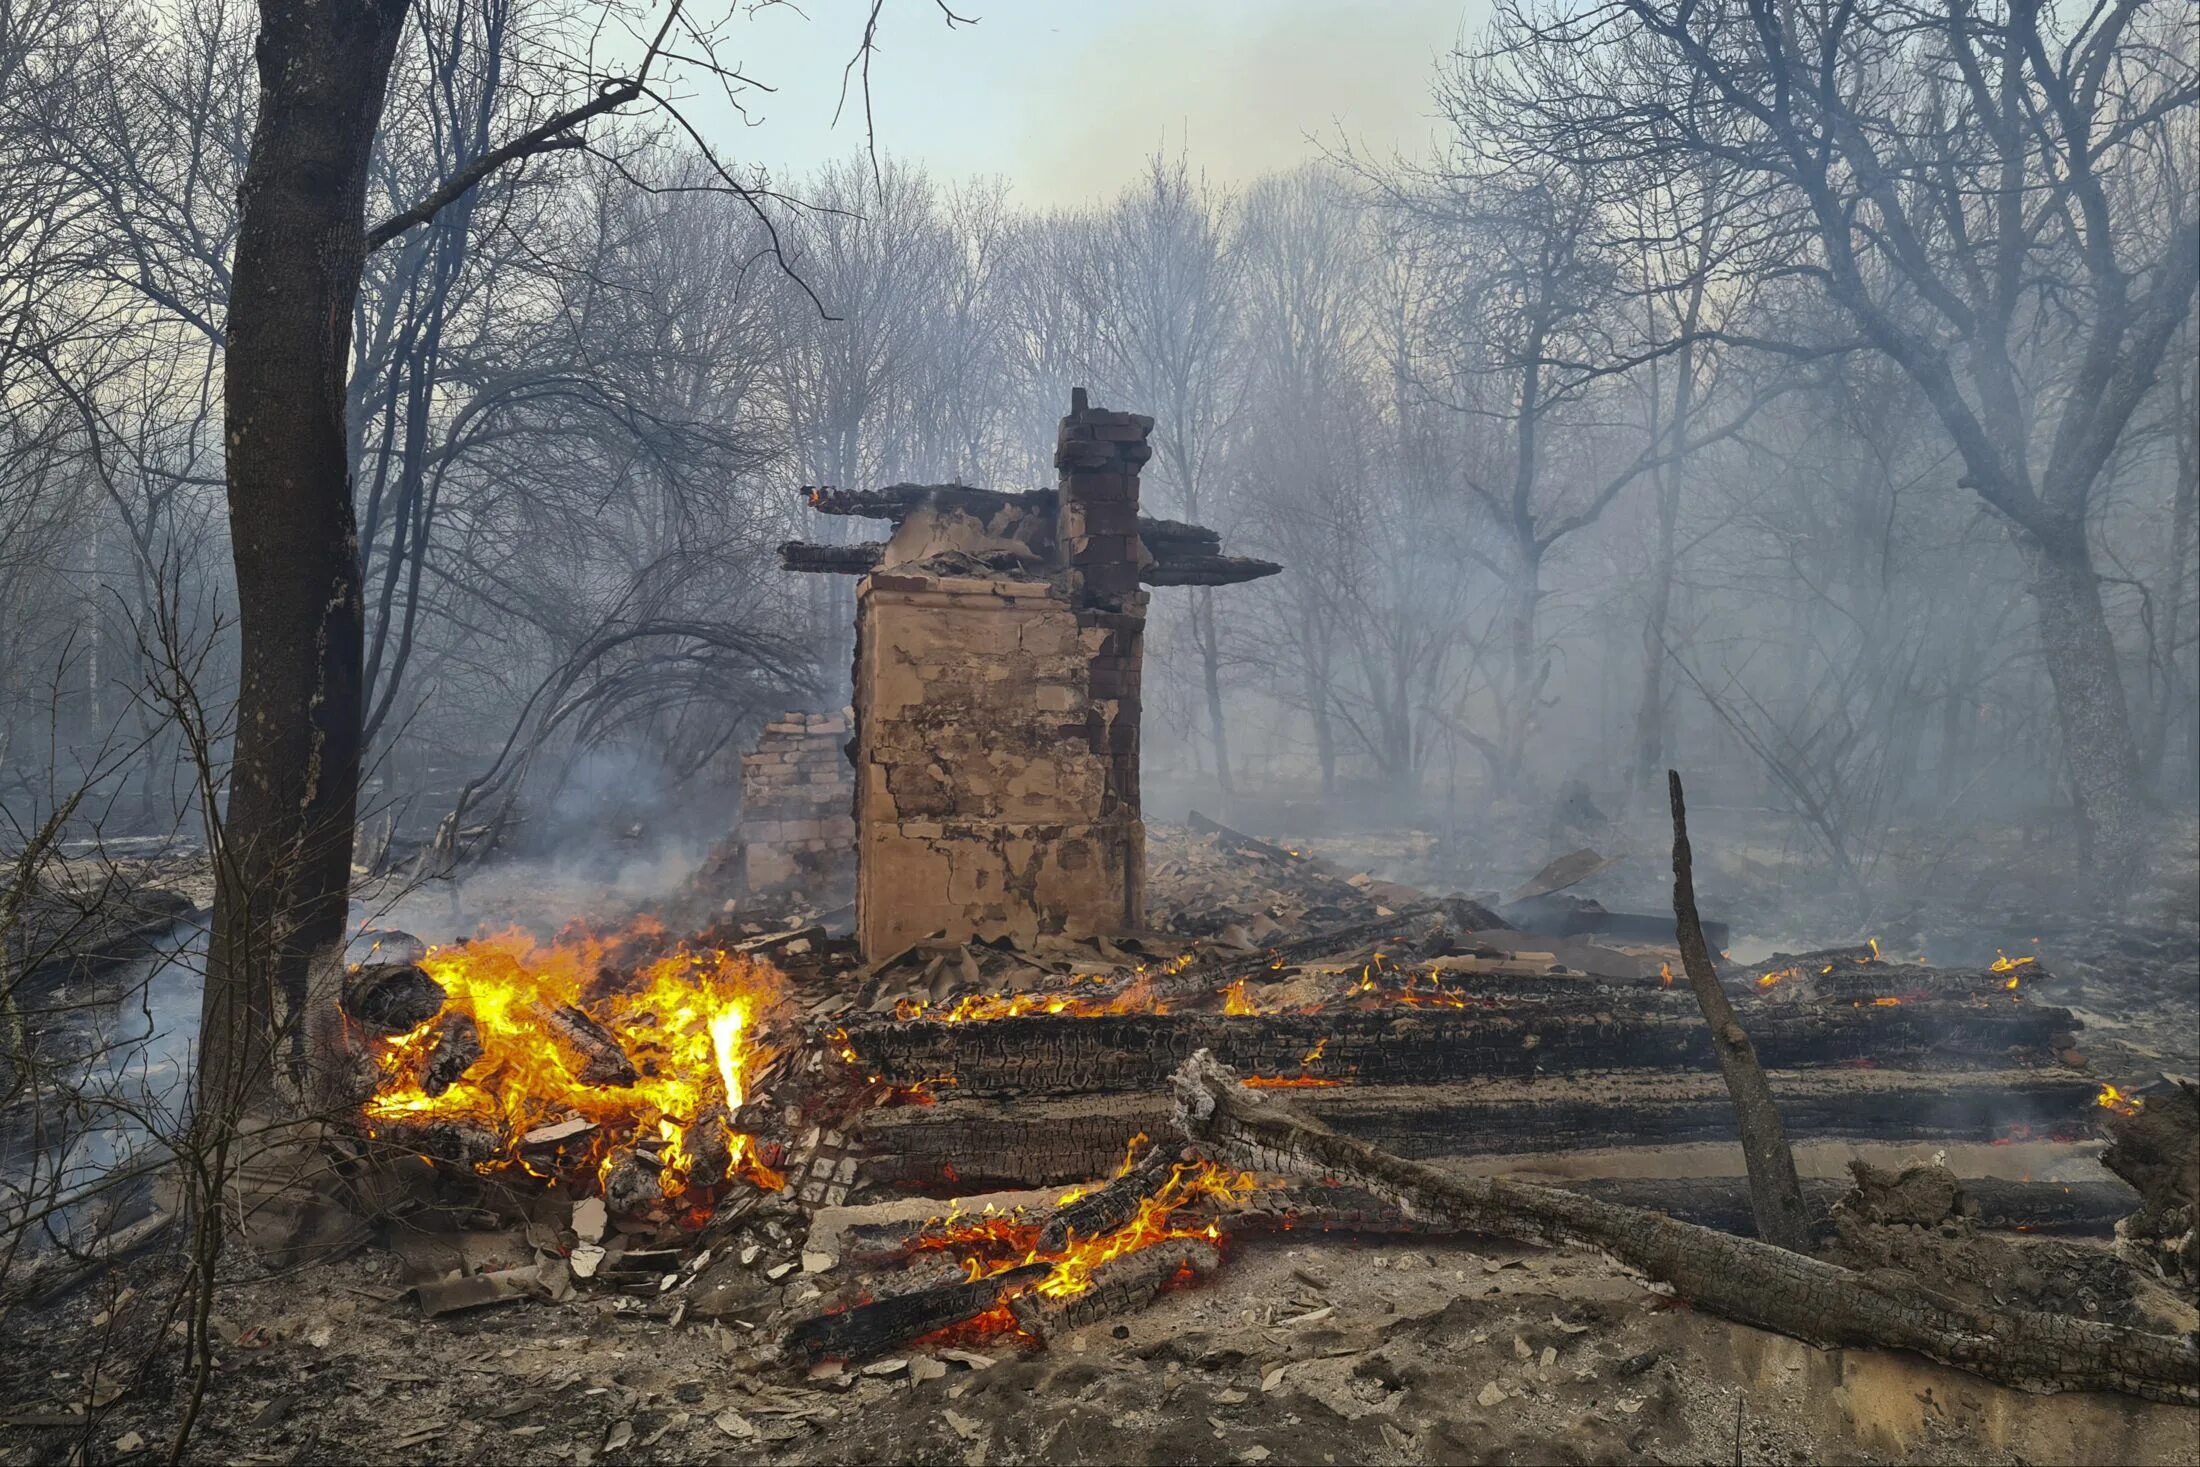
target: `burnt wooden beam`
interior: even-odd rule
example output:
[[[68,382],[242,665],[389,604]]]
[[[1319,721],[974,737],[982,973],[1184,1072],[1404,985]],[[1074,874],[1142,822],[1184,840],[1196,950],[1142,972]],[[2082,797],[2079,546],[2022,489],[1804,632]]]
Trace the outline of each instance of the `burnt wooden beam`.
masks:
[[[1457,1007],[1417,1007],[1389,1001],[1336,1013],[1244,1017],[1210,1013],[1074,1016],[1036,1015],[966,1022],[875,1020],[848,1027],[849,1042],[870,1071],[892,1084],[909,1085],[953,1075],[957,1095],[1059,1094],[1148,1089],[1201,1048],[1248,1075],[1328,1079],[1357,1085],[1428,1084],[1488,1077],[1566,1074],[1592,1070],[1704,1070],[1714,1065],[1712,1039],[1689,994],[1678,989],[1606,988],[1583,984],[1584,993],[1545,990],[1499,997],[1462,992]],[[1923,1000],[1893,1004],[1751,1004],[1745,1009],[1762,1061],[1776,1069],[1856,1064],[1976,1069],[2052,1061],[2056,1039],[2076,1026],[2068,1010],[2036,1005],[2015,994],[1994,1002]]]
[[[1641,1072],[1469,1081],[1445,1085],[1310,1089],[1293,1092],[1294,1104],[1332,1128],[1414,1160],[1563,1153],[1592,1148],[1643,1148],[1695,1143],[1731,1143],[1736,1135],[1732,1108],[1716,1073]],[[1134,1134],[1161,1135],[1167,1122],[1167,1101],[1148,1092],[1054,1098],[957,1099],[871,1111],[856,1124],[868,1153],[860,1174],[868,1184],[950,1197],[980,1190],[1069,1185],[1111,1173]],[[1772,1083],[1794,1136],[1804,1140],[1975,1143],[2076,1132],[2089,1120],[2096,1081],[2057,1068],[1926,1074],[1842,1068],[1773,1072]]]
[[[842,545],[797,541],[788,541],[778,547],[782,568],[791,572],[825,574],[864,575],[877,568],[887,547],[884,542],[864,542]]]
[[[1051,1271],[1053,1265],[1035,1262],[980,1280],[940,1285],[863,1303],[798,1322],[787,1334],[787,1347],[812,1362],[830,1359],[858,1361],[891,1351],[921,1336],[957,1325],[988,1312],[1007,1297],[1032,1285]]]
[[[1156,586],[1200,585],[1213,586],[1240,584],[1278,574],[1282,568],[1280,564],[1255,558],[1217,554],[1166,554],[1156,551],[1154,559],[1140,568],[1139,579],[1144,584]]]
[[[1679,1299],[1710,1314],[1790,1336],[1821,1348],[1864,1346],[1908,1350],[2005,1385],[2032,1391],[2111,1390],[2184,1405],[2200,1405],[2200,1340],[2096,1323],[2078,1318],[1968,1303],[1944,1296],[1900,1270],[1851,1271],[1800,1253],[1549,1187],[1505,1180],[1454,1176],[1338,1134],[1269,1094],[1245,1089],[1229,1069],[1202,1052],[1170,1078],[1180,1133],[1214,1157],[1247,1170],[1343,1180],[1389,1197],[1411,1215],[1441,1220],[1474,1232],[1541,1245],[1588,1245],[1670,1286]]]

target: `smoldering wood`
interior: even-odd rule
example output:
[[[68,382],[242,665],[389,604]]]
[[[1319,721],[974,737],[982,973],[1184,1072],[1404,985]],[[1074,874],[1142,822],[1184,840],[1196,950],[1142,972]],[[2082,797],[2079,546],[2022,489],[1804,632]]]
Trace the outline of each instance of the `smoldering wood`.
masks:
[[[2200,1405],[2200,1342],[2054,1315],[1967,1305],[1894,1272],[1856,1273],[1797,1252],[1568,1192],[1509,1180],[1459,1177],[1397,1157],[1320,1125],[1269,1093],[1246,1090],[1229,1069],[1204,1052],[1188,1061],[1170,1080],[1180,1131],[1188,1140],[1229,1164],[1260,1172],[1343,1178],[1387,1196],[1413,1215],[1442,1218],[1468,1230],[1540,1245],[1587,1244],[1673,1287],[1682,1299],[1708,1312],[1828,1348],[1855,1346],[1907,1349],[2002,1384],[2033,1391],[2112,1390],[2179,1404]]]
[[[1143,1308],[1166,1288],[1207,1278],[1219,1268],[1222,1258],[1220,1246],[1204,1237],[1167,1240],[1111,1259],[1093,1270],[1087,1290],[1061,1299],[1033,1290],[1011,1297],[1010,1310],[1024,1331],[1047,1345],[1071,1331]]]
[[[439,1026],[422,1073],[421,1086],[424,1093],[432,1097],[442,1096],[485,1056],[485,1049],[475,1020],[469,1013],[455,1012],[447,1015]]]
[[[375,1143],[466,1167],[492,1159],[503,1152],[503,1139],[487,1126],[466,1119],[429,1116],[372,1122],[372,1139]]]
[[[2126,1185],[2115,1180],[2062,1183],[1974,1178],[1961,1180],[1962,1192],[1978,1206],[1976,1224],[1980,1229],[2105,1238],[2113,1235],[2116,1223],[2132,1209],[2137,1195]],[[1754,1233],[1746,1180],[1738,1177],[1684,1178],[1591,1178],[1566,1184],[1564,1188],[1602,1201],[1662,1214],[1723,1232],[1748,1236]],[[1800,1185],[1814,1225],[1823,1224],[1852,1187],[1848,1182],[1830,1178],[1805,1178]]]
[[[1148,1145],[1136,1164],[1123,1175],[1075,1201],[1058,1207],[1041,1231],[1037,1246],[1042,1251],[1060,1251],[1074,1238],[1092,1238],[1111,1231],[1134,1218],[1143,1202],[1159,1190],[1170,1176],[1170,1164],[1164,1148]]]
[[[576,1076],[583,1084],[613,1088],[631,1087],[639,1078],[639,1071],[612,1034],[582,1010],[571,1004],[554,1006],[538,1004],[533,1012],[553,1034],[582,1058],[583,1066]]]
[[[997,1307],[1007,1295],[1030,1286],[1051,1271],[1051,1264],[1034,1262],[984,1279],[939,1285],[853,1305],[844,1310],[812,1317],[793,1326],[786,1339],[788,1349],[813,1362],[831,1359],[857,1362],[890,1351],[925,1335],[969,1321]]]
[[[347,972],[339,1001],[346,1015],[376,1033],[393,1036],[407,1033],[441,1013],[449,995],[427,972],[412,963],[366,963]]]
[[[1780,1111],[1750,1037],[1732,1007],[1713,966],[1693,892],[1691,846],[1687,831],[1683,786],[1678,771],[1668,771],[1672,829],[1673,897],[1679,953],[1692,990],[1702,1011],[1736,1112],[1737,1130],[1745,1161],[1756,1233],[1767,1242],[1801,1252],[1810,1245],[1810,1220]]]
[[[1702,1070],[1714,1061],[1712,1038],[1688,995],[1671,990],[1594,988],[1586,994],[1543,992],[1484,1000],[1472,989],[1460,989],[1462,1007],[1415,1007],[1395,1002],[1332,1014],[1244,1017],[1215,1014],[1034,1015],[958,1023],[927,1019],[865,1021],[848,1027],[849,1042],[868,1068],[890,1083],[909,1085],[952,1074],[958,1095],[1034,1095],[1140,1089],[1156,1085],[1193,1053],[1204,1048],[1248,1075],[1297,1076],[1307,1053],[1327,1041],[1312,1074],[1358,1085],[1441,1083],[1479,1078],[1609,1070]],[[1759,1056],[1770,1067],[1797,1068],[1867,1062],[1888,1067],[2001,1068],[2016,1062],[2052,1063],[2052,1038],[2076,1026],[2068,1010],[2030,1004],[2013,995],[2006,1005],[1940,1001],[1820,1006],[1759,1004],[1748,1010]]]
[[[1716,1073],[1602,1072],[1569,1075],[1483,1078],[1440,1084],[1299,1090],[1293,1103],[1335,1129],[1413,1160],[1732,1142],[1737,1135],[1731,1104]],[[1132,1136],[1166,1134],[1169,1104],[1152,1090],[1054,1098],[949,1096],[934,1103],[872,1110],[857,1125],[866,1150],[860,1176],[869,1184],[951,1197],[982,1189],[1062,1186],[1110,1175]],[[1774,1072],[1770,1078],[1795,1138],[1889,1142],[1986,1143],[2019,1135],[2084,1135],[2098,1082],[2061,1069],[2004,1069],[1936,1074],[1833,1068]]]
[[[2133,1247],[2150,1252],[2164,1271],[2190,1285],[2200,1285],[2200,1087],[2181,1079],[2148,1090],[2134,1113],[2103,1109],[2102,1123],[2111,1140],[2101,1162],[2135,1189],[2139,1198],[2125,1230]]]

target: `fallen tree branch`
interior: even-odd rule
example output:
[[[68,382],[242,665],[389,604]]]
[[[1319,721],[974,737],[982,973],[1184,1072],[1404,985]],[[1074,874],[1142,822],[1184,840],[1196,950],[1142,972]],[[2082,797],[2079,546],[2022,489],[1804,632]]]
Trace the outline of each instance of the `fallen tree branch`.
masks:
[[[1415,1217],[1446,1222],[1466,1230],[1537,1244],[1584,1244],[1602,1249],[1620,1262],[1670,1285],[1683,1300],[1711,1314],[1788,1335],[1823,1348],[1863,1346],[1910,1350],[2002,1384],[2030,1391],[2109,1390],[2186,1405],[2200,1405],[2200,1342],[2043,1313],[1969,1306],[1927,1288],[1907,1273],[1857,1273],[1784,1249],[1560,1190],[1505,1180],[1452,1176],[1333,1132],[1268,1093],[1245,1090],[1232,1072],[1201,1050],[1171,1077],[1177,1122],[1187,1139],[1233,1167],[1349,1181],[1390,1199]]]
[[[1800,1253],[1810,1246],[1810,1219],[1778,1107],[1749,1037],[1734,1013],[1711,961],[1692,887],[1692,859],[1681,780],[1677,771],[1669,770],[1669,791],[1673,829],[1674,902],[1679,950],[1690,985],[1714,1038],[1714,1050],[1735,1108],[1757,1234],[1761,1240]]]

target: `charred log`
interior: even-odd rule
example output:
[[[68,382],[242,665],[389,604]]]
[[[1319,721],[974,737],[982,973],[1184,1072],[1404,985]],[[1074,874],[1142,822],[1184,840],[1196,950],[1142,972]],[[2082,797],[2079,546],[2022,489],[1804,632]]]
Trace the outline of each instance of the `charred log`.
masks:
[[[960,1095],[1075,1093],[1148,1088],[1201,1048],[1249,1075],[1297,1076],[1308,1053],[1323,1046],[1311,1076],[1364,1086],[1606,1070],[1701,1070],[1714,1062],[1712,1037],[1686,994],[1654,989],[1594,989],[1517,995],[1502,1000],[1460,995],[1457,1007],[1410,1007],[1399,1003],[1319,1015],[1123,1014],[1082,1018],[1038,1015],[969,1022],[879,1020],[849,1027],[849,1042],[871,1071],[900,1086],[952,1074]],[[1749,1019],[1762,1062],[1781,1069],[1863,1062],[1892,1067],[1929,1060],[1936,1069],[2053,1062],[2051,1039],[2075,1026],[2068,1010],[2037,1006],[2011,995],[2008,1002],[1759,1006]]]
[[[1058,1208],[1039,1234],[1038,1247],[1041,1251],[1059,1251],[1074,1238],[1091,1238],[1116,1229],[1136,1216],[1142,1203],[1160,1189],[1169,1176],[1170,1164],[1163,1148],[1149,1145],[1135,1166],[1097,1190]]]
[[[2200,1089],[2187,1080],[2157,1088],[2131,1111],[2104,1110],[2104,1123],[2112,1142],[2101,1158],[2104,1165],[2138,1191],[2141,1202],[2124,1231],[2129,1243],[2153,1257],[2164,1272],[2190,1286],[2200,1285]]]
[[[423,1092],[432,1097],[441,1096],[462,1078],[486,1053],[475,1021],[469,1013],[453,1013],[446,1016],[439,1028],[424,1069],[421,1084]]]
[[[1592,1147],[1639,1147],[1734,1141],[1733,1109],[1716,1074],[1602,1072],[1549,1077],[1475,1080],[1446,1084],[1297,1090],[1293,1102],[1330,1127],[1410,1159],[1561,1153]],[[1111,1173],[1133,1135],[1162,1135],[1168,1124],[1168,1103],[1150,1092],[1048,1098],[955,1098],[870,1112],[859,1125],[868,1152],[860,1174],[871,1184],[948,1196],[979,1190],[1068,1185]],[[1932,1075],[1846,1068],[1773,1072],[1772,1082],[1794,1138],[1876,1141],[1988,1142],[2031,1136],[2081,1136],[2097,1085],[2086,1077],[2055,1069],[1982,1071]]]
[[[367,963],[347,972],[339,1000],[344,1013],[366,1028],[386,1036],[404,1035],[442,1012],[448,997],[446,990],[422,969],[410,963]]]
[[[1199,1280],[1211,1275],[1221,1264],[1221,1248],[1205,1238],[1172,1239],[1114,1258],[1093,1270],[1087,1290],[1060,1299],[1034,1290],[1020,1294],[1009,1301],[1012,1314],[1027,1333],[1047,1344],[1071,1331],[1143,1308],[1165,1289]]]
[[[612,1034],[578,1007],[569,1004],[553,1007],[538,1004],[535,1014],[556,1036],[582,1059],[584,1065],[575,1075],[583,1084],[614,1088],[630,1087],[639,1079],[639,1071]]]
[[[1032,1263],[984,1279],[945,1284],[854,1305],[844,1310],[814,1317],[794,1325],[787,1338],[788,1349],[809,1360],[865,1360],[899,1347],[919,1337],[969,1321],[997,1307],[1007,1296],[1026,1288],[1051,1271],[1051,1264]]]
[[[1460,1178],[1388,1154],[1315,1123],[1267,1093],[1245,1090],[1228,1070],[1202,1053],[1172,1078],[1181,1129],[1186,1138],[1235,1166],[1305,1176],[1335,1176],[1387,1195],[1413,1215],[1441,1218],[1468,1230],[1539,1244],[1586,1244],[1671,1285],[1684,1300],[1711,1313],[1830,1348],[1860,1346],[1907,1349],[2013,1387],[2035,1391],[2112,1390],[2188,1405],[2200,1405],[2200,1342],[2047,1314],[1963,1304],[1896,1274],[1856,1273],[1789,1250],[1550,1188],[1502,1180]]]

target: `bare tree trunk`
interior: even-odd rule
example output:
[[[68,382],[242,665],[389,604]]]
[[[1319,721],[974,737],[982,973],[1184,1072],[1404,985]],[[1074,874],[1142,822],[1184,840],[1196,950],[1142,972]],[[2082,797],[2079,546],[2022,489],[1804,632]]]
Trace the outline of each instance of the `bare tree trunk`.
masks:
[[[203,1010],[201,1106],[216,1119],[278,1094],[292,1103],[317,1100],[313,1027],[332,1016],[344,938],[360,755],[362,625],[360,576],[345,427],[349,340],[364,255],[365,176],[409,0],[262,0],[257,52],[261,99],[241,196],[224,364],[227,485],[242,639],[235,739]]]
[[[1206,701],[1219,790],[1228,810],[1228,802],[1234,794],[1223,702],[1219,678],[1219,648],[1212,587],[1201,587],[1198,591],[1194,609],[1195,633],[1199,642]]]
[[[1678,944],[1685,972],[1712,1034],[1724,1078],[1735,1107],[1757,1233],[1765,1242],[1797,1252],[1808,1251],[1810,1240],[1809,1214],[1777,1104],[1748,1036],[1734,1014],[1712,963],[1693,893],[1691,848],[1687,832],[1683,787],[1677,771],[1667,771],[1674,834],[1673,847],[1674,893]]]
[[[1675,570],[1678,499],[1677,472],[1669,466],[1658,473],[1658,539],[1649,606],[1642,629],[1643,683],[1636,716],[1634,765],[1630,778],[1630,799],[1647,798],[1657,768],[1665,762],[1666,646]]]
[[[2144,853],[2144,818],[2138,791],[2139,762],[2115,647],[2081,525],[2058,544],[2027,544],[2045,668],[2053,686],[2065,761],[2082,822],[2086,865],[2097,873],[2098,897],[2115,904],[2126,896]]]
[[[1540,556],[1532,547],[1516,547],[1517,563],[1507,585],[1507,640],[1510,683],[1501,713],[1502,745],[1500,784],[1510,790],[1516,787],[1522,775],[1541,683],[1536,666],[1536,615],[1540,592]]]

